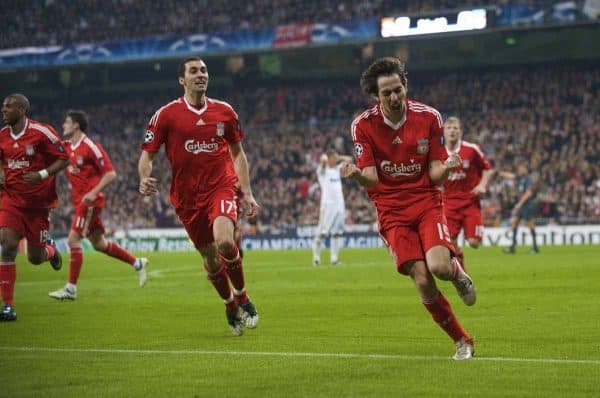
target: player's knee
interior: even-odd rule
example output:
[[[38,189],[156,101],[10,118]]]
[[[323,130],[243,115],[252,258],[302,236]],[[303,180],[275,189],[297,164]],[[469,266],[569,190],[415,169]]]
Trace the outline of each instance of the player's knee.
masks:
[[[216,241],[217,248],[219,253],[228,253],[232,251],[234,246],[234,242],[232,239],[224,238],[223,238]]]
[[[453,275],[453,267],[452,263],[450,259],[441,258],[439,259],[434,259],[428,262],[428,267],[430,272],[438,278],[444,280],[450,280]]]
[[[46,259],[41,253],[35,252],[37,253],[28,253],[27,256],[29,262],[34,265],[39,265],[43,263]]]
[[[107,244],[105,240],[92,240],[91,242],[93,247],[96,251],[100,251],[102,252],[106,250]]]
[[[468,242],[470,247],[476,249],[480,247],[481,245],[481,241],[478,239],[469,239]]]
[[[18,244],[5,242],[1,242],[0,244],[1,248],[1,256],[3,261],[14,261],[17,255],[18,251]]]

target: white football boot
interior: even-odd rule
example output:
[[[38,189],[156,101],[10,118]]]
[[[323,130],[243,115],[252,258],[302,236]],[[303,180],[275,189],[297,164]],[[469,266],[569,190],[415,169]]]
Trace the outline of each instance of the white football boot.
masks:
[[[142,287],[146,284],[147,278],[147,276],[146,269],[150,261],[146,258],[137,258],[134,266],[139,282],[139,286]]]
[[[74,300],[77,298],[77,294],[76,289],[70,289],[66,286],[60,289],[49,293],[48,295],[52,298],[59,300]]]
[[[456,351],[452,358],[455,360],[466,360],[471,359],[474,355],[474,346],[470,343],[463,337],[463,338],[455,343],[456,347]]]

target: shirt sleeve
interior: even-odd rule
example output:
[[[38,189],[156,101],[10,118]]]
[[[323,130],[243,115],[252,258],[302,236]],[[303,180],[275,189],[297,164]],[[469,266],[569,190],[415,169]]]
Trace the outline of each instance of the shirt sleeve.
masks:
[[[442,118],[438,111],[434,109],[434,113],[432,114],[430,128],[429,157],[429,161],[438,160],[444,162],[444,150],[443,123]]]
[[[224,137],[229,145],[235,144],[241,141],[244,137],[244,133],[242,129],[241,124],[239,120],[239,117],[235,111],[231,108],[231,114],[229,120],[224,127],[225,129],[224,133]]]
[[[102,157],[94,157],[95,161],[95,166],[101,175],[102,175],[108,172],[115,171],[111,161],[106,152],[100,143],[96,143],[97,146],[101,153]]]
[[[159,151],[161,146],[165,141],[168,129],[168,118],[167,111],[165,108],[161,108],[157,110],[148,123],[144,136],[144,141],[141,145],[141,149],[151,153],[155,153]]]
[[[485,154],[477,144],[476,146],[477,160],[478,164],[482,170],[488,170],[492,168],[492,166],[489,160]]]
[[[44,131],[43,135],[46,139],[43,140],[44,146],[44,151],[50,156],[48,157],[54,158],[53,161],[60,159],[63,160],[67,160],[69,157],[67,153],[63,143],[58,136],[58,135],[52,126],[48,125],[43,126],[48,129],[50,134],[45,133]]]
[[[364,128],[358,123],[356,122],[351,125],[351,134],[353,142],[354,151],[354,155],[356,162],[357,166],[361,169],[367,167],[376,166],[376,163],[371,144],[366,133],[364,132]]]

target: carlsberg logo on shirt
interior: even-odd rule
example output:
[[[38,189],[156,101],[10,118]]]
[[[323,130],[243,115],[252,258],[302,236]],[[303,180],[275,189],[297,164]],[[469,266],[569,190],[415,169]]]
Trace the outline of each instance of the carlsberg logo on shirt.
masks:
[[[404,176],[410,176],[421,172],[422,169],[420,163],[413,163],[406,165],[403,163],[397,164],[392,162],[388,160],[383,160],[380,165],[382,171],[389,175],[393,177]]]
[[[26,160],[8,159],[8,168],[12,170],[28,168],[30,166],[30,162]]]
[[[218,143],[213,141],[209,142],[203,141],[202,142],[194,140],[186,140],[184,146],[185,144],[185,150],[194,154],[197,154],[203,152],[207,153],[209,152],[213,152],[217,151],[219,147]]]

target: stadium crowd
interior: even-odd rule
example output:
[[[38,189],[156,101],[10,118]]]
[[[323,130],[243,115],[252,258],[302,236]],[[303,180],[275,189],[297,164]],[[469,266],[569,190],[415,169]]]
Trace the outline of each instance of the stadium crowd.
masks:
[[[465,139],[480,144],[498,170],[513,171],[519,159],[527,159],[533,173],[539,176],[538,202],[539,217],[551,223],[600,221],[600,98],[600,70],[590,65],[541,65],[536,67],[508,67],[499,69],[430,74],[412,73],[409,96],[440,109],[444,116],[457,115],[463,119]],[[349,126],[355,112],[367,105],[368,99],[361,96],[357,81],[327,81],[326,89],[322,81],[273,83],[273,87],[253,86],[229,92],[220,87],[210,87],[209,96],[225,99],[237,109],[247,137],[244,144],[250,163],[253,188],[262,209],[256,225],[248,226],[253,231],[277,233],[301,225],[315,225],[318,219],[319,191],[316,187],[315,169],[318,158],[327,147],[334,145],[340,153],[351,154]],[[90,106],[71,104],[33,105],[33,117],[51,122],[60,130],[65,109],[81,107],[91,114],[91,137],[102,142],[113,162],[119,177],[107,190],[108,199],[104,217],[109,228],[162,227],[175,226],[179,224],[168,200],[170,176],[166,174],[166,158],[160,155],[154,170],[162,186],[160,195],[149,201],[138,194],[137,159],[145,125],[157,107],[173,97],[164,93],[151,96],[155,101],[135,97],[124,98]],[[484,217],[487,225],[499,225],[509,219],[516,192],[511,181],[495,176],[484,202]],[[358,187],[348,182],[345,187],[348,224],[374,223],[377,218],[363,191]],[[61,177],[59,187],[61,204],[52,215],[54,231],[67,231],[72,213],[67,182]]]
[[[375,0],[350,1],[346,0],[312,0],[308,1],[294,0],[247,0],[242,2],[198,0],[167,0],[151,3],[140,0],[92,0],[76,1],[54,0],[3,0],[1,4],[0,23],[4,30],[0,38],[0,48],[10,48],[32,46],[67,45],[82,43],[110,41],[163,35],[220,32],[238,29],[257,29],[292,23],[319,22],[337,22],[410,13],[423,13],[453,9],[463,9],[476,6],[499,7],[513,4],[525,7],[551,7],[553,2],[545,0],[496,1],[484,0],[399,0],[395,1]],[[583,2],[578,0],[579,9]]]

